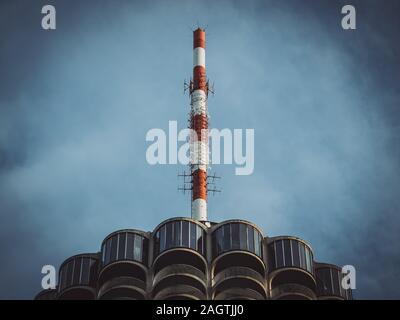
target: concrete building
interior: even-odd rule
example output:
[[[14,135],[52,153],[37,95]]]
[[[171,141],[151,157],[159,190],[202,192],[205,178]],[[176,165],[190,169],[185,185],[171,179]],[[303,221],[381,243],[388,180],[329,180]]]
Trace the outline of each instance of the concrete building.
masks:
[[[129,229],[113,232],[104,239],[100,252],[92,254],[81,254],[68,258],[61,266],[59,272],[59,284],[56,290],[47,290],[39,293],[35,299],[203,299],[208,300],[253,299],[261,300],[268,299],[328,299],[343,300],[352,299],[351,290],[344,290],[341,285],[342,273],[338,266],[315,262],[312,247],[303,240],[292,236],[266,237],[258,226],[243,220],[232,220],[208,224],[189,218],[172,218],[161,223],[151,232]]]
[[[334,265],[318,263],[314,261],[314,253],[310,245],[303,240],[292,236],[269,237],[264,235],[261,229],[253,223],[242,220],[232,220],[216,223],[208,220],[207,205],[207,192],[216,190],[208,190],[208,173],[208,119],[207,100],[210,89],[205,70],[205,31],[200,28],[194,31],[193,48],[193,78],[187,86],[191,97],[190,128],[197,132],[197,139],[191,142],[191,151],[194,161],[190,166],[190,189],[192,196],[192,218],[173,218],[162,222],[151,232],[129,229],[114,232],[107,236],[101,244],[99,252],[73,256],[64,261],[59,270],[58,289],[41,291],[35,299],[183,299],[208,300],[250,299],[254,300],[277,299],[324,299],[347,300],[352,298],[351,290],[344,290],[341,285],[342,275],[340,268]]]

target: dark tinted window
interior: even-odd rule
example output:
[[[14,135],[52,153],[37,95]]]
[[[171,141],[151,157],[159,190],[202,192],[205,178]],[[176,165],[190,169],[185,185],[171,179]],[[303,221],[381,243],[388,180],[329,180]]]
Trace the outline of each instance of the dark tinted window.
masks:
[[[240,241],[239,228],[239,224],[235,223],[231,224],[231,232],[232,240],[231,238],[232,244],[232,248],[233,250],[238,249],[240,249]]]
[[[283,267],[284,266],[283,253],[283,241],[281,240],[277,240],[279,241],[275,241],[275,252],[277,263],[277,268]]]
[[[81,283],[84,284],[89,284],[90,266],[90,259],[88,258],[83,258],[82,265]]]
[[[189,247],[189,222],[187,221],[182,221],[182,246],[185,247]]]
[[[197,243],[198,251],[202,253],[202,254],[204,253],[203,246],[203,240],[204,238],[202,229],[198,226],[197,227]]]
[[[299,253],[299,249],[298,242],[295,240],[291,240],[292,249],[293,259],[293,265],[297,267],[300,267]]]
[[[116,235],[111,238],[112,242],[111,247],[111,261],[115,261],[117,256],[117,250],[118,240],[118,236]]]
[[[142,261],[142,237],[141,237],[138,235],[134,235],[134,260],[141,261]]]
[[[339,271],[334,269],[331,270],[332,275],[333,287],[333,294],[336,295],[340,295],[339,278]]]
[[[292,266],[291,248],[290,244],[290,240],[286,240],[288,239],[284,240],[284,250],[285,262],[285,266]]]
[[[240,224],[239,226],[240,244],[240,249],[243,250],[248,250],[247,235],[247,225],[243,224]]]
[[[164,251],[166,249],[165,240],[165,226],[163,226],[162,228],[161,226],[160,235],[160,251]]]
[[[272,269],[272,270],[276,268],[275,256],[274,243],[272,243],[268,245],[268,261],[270,269]]]
[[[223,251],[226,251],[231,249],[231,225],[229,224],[227,225],[225,225],[221,228],[223,228]]]
[[[181,221],[177,221],[175,222],[174,223],[174,242],[175,246],[181,246],[181,241],[182,237],[181,230]]]
[[[248,250],[252,252],[255,252],[254,245],[254,231],[253,227],[249,226],[248,227]]]
[[[126,259],[131,260],[133,260],[134,256],[134,234],[130,233],[127,233],[126,246]]]
[[[118,259],[121,260],[125,259],[125,253],[126,237],[126,233],[123,233],[119,235],[119,240],[118,255]]]
[[[299,243],[299,247],[300,263],[300,267],[304,269],[306,269],[305,252],[305,247],[303,243]]]
[[[81,267],[82,262],[82,258],[80,257],[75,259],[75,265],[74,269],[73,282],[75,285],[80,283]]]
[[[166,249],[168,249],[174,247],[173,239],[173,223],[170,223],[166,225]]]
[[[195,250],[197,249],[196,246],[197,239],[196,230],[196,225],[192,223],[190,223],[190,248],[191,248]]]

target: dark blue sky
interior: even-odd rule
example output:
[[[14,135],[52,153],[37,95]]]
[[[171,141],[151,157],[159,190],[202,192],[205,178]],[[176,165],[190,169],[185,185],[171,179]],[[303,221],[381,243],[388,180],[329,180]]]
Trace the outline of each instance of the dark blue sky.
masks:
[[[207,27],[207,71],[216,88],[216,95],[208,100],[212,128],[255,128],[255,170],[252,176],[235,176],[233,165],[212,166],[222,177],[222,194],[210,199],[210,219],[216,221],[240,217],[258,224],[268,236],[287,234],[299,236],[312,244],[317,261],[355,265],[357,272],[356,298],[400,298],[400,180],[400,94],[399,1],[340,1],[324,0],[288,1],[31,1],[1,0],[0,7],[0,298],[31,298],[40,290],[41,268],[44,264],[58,265],[71,254],[99,251],[101,241],[108,233],[121,228],[151,230],[164,218],[190,215],[190,200],[176,191],[178,184],[176,174],[185,168],[178,165],[150,166],[145,162],[146,132],[152,128],[168,129],[168,120],[177,120],[180,128],[185,127],[190,102],[183,92],[183,80],[190,77],[192,66],[192,29],[198,24]],[[341,27],[341,6],[352,3],[357,8],[357,31],[344,31]],[[57,8],[57,31],[41,30],[41,6],[52,3]]]

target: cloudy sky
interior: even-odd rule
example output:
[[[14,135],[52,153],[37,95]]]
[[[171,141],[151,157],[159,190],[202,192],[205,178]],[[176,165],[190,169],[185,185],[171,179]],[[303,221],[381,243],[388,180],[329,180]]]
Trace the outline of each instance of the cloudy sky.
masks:
[[[371,0],[333,1],[329,0],[241,1],[53,1],[1,0],[0,8],[0,298],[32,298],[40,289],[41,267],[46,264],[58,266],[69,256],[77,253],[98,251],[103,238],[112,231],[122,228],[152,229],[164,218],[190,215],[190,198],[178,193],[177,173],[186,169],[179,165],[149,166],[146,161],[146,132],[153,128],[168,129],[168,120],[177,120],[179,128],[185,128],[190,100],[183,92],[183,80],[190,77],[192,69],[192,31],[198,24],[207,27],[207,70],[209,78],[215,83],[216,94],[208,100],[213,128],[253,128],[255,132],[255,170],[251,176],[235,176],[234,165],[214,165],[211,170],[224,177],[219,184],[223,192],[209,200],[209,216],[214,222],[239,217],[257,223],[269,237],[286,234],[299,236],[312,244],[317,261],[355,265],[357,272],[356,298],[400,298],[400,147],[400,85],[399,2]],[[356,6],[358,30],[346,31],[341,28],[341,6],[350,3]],[[57,30],[48,32],[41,29],[41,7],[50,2],[57,11]]]

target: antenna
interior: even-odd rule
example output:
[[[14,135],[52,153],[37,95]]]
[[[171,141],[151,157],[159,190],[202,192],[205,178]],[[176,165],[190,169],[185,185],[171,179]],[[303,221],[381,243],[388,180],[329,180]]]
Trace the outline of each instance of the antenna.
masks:
[[[208,137],[209,119],[207,103],[209,91],[214,95],[214,84],[210,85],[209,81],[206,76],[205,59],[205,46],[206,42],[205,29],[198,27],[193,32],[193,77],[188,81],[184,81],[183,92],[189,92],[191,109],[189,115],[188,126],[192,131],[189,141],[190,147],[190,172],[185,172],[178,174],[178,178],[183,178],[183,184],[177,188],[185,194],[190,191],[191,197],[191,218],[201,221],[208,221],[207,208],[207,194],[210,193],[214,194],[222,192],[215,187],[216,180],[221,178],[214,174],[209,176],[207,173],[209,162],[209,152]]]

